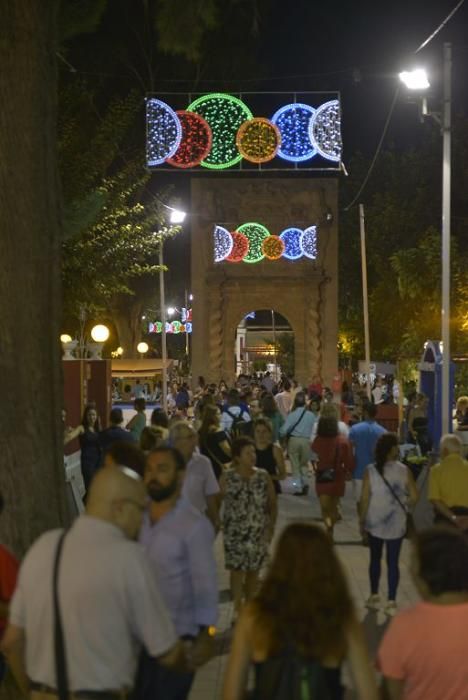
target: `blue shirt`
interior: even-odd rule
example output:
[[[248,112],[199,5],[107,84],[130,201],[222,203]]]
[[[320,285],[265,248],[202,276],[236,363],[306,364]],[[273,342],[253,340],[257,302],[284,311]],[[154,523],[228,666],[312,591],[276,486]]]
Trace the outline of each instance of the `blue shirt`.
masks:
[[[295,426],[291,433],[291,437],[299,437],[311,440],[312,431],[317,418],[315,414],[306,409],[304,413],[304,407],[298,407],[289,413],[280,429],[280,435],[284,437],[288,434],[293,426]]]
[[[349,441],[353,444],[355,453],[356,467],[353,474],[353,479],[363,479],[365,470],[367,466],[375,462],[374,451],[378,438],[387,431],[380,425],[376,421],[366,420],[352,426],[349,433]]]
[[[209,521],[184,499],[180,498],[174,508],[157,522],[151,523],[149,512],[145,513],[140,538],[148,556],[154,572],[157,584],[179,637],[186,635],[197,636],[200,626],[212,626],[216,624],[218,613],[218,591],[216,565],[213,551],[214,531]]]

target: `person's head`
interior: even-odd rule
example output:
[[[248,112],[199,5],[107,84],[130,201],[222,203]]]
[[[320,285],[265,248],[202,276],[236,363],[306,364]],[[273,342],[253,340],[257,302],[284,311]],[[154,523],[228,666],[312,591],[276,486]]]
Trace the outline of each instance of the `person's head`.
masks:
[[[278,408],[275,400],[273,394],[269,393],[265,393],[261,399],[261,410],[264,415],[268,416],[272,416],[278,412]]]
[[[201,374],[198,378],[198,386],[201,388],[205,388],[205,380],[203,376]]]
[[[86,510],[87,514],[115,525],[130,539],[136,539],[141,526],[142,516],[146,506],[146,491],[142,480],[135,472],[125,467],[118,467],[99,469],[92,481],[87,498]]]
[[[166,433],[165,429],[160,426],[150,425],[152,426],[146,426],[144,427],[140,436],[140,449],[146,453],[158,447],[163,443],[165,439]]]
[[[452,454],[456,454],[461,455],[462,453],[463,445],[460,439],[457,435],[451,434],[447,434],[441,437],[440,444],[440,456],[442,460]]]
[[[270,377],[270,372],[268,371],[266,371],[264,376],[265,378]]]
[[[416,398],[415,402],[417,406],[421,408],[425,408],[427,406],[428,400],[425,394],[421,392],[417,392]]]
[[[318,421],[317,430],[317,437],[332,438],[337,437],[339,433],[337,417],[336,416],[323,416],[323,412],[324,406],[322,406],[320,417]]]
[[[288,379],[284,379],[282,383],[282,390],[288,392],[291,390],[291,384],[289,380]]]
[[[99,420],[95,404],[88,404],[85,408],[83,413],[82,420],[82,424],[85,430],[91,428],[97,431],[100,429]]]
[[[439,526],[421,532],[416,536],[413,566],[413,574],[417,586],[423,597],[436,597],[446,593],[453,593],[468,594],[468,536],[455,528]]]
[[[181,490],[185,474],[186,462],[181,452],[174,447],[162,446],[150,452],[147,456],[144,477],[144,482],[146,486],[148,494],[153,501],[157,502],[161,502],[169,500],[177,500]]]
[[[240,399],[240,395],[238,390],[236,389],[230,389],[227,395],[227,400],[229,405],[232,406],[239,405]]]
[[[268,418],[260,417],[254,421],[254,439],[256,444],[261,445],[267,445],[272,443],[273,439],[273,430],[271,422]]]
[[[353,616],[353,605],[344,574],[331,542],[324,531],[315,525],[296,523],[286,527],[279,539],[269,571],[252,606],[256,627],[264,633],[269,656],[282,651],[285,643],[285,633],[301,654],[309,658],[323,659],[330,656],[341,658],[346,654],[347,627]]]
[[[213,403],[204,406],[202,410],[202,422],[200,427],[200,431],[203,435],[209,432],[214,428],[219,428],[220,422],[220,416],[221,416],[219,408]]]
[[[367,400],[362,407],[362,412],[364,420],[368,420],[375,421],[377,414],[377,406]]]
[[[377,440],[374,451],[375,457],[375,465],[379,473],[383,474],[384,465],[388,462],[397,460],[399,456],[399,445],[398,436],[394,433],[388,432],[381,435]]]
[[[180,451],[186,461],[188,462],[192,456],[198,442],[198,436],[194,426],[187,422],[179,420],[170,427],[170,439],[171,443],[176,449]]]
[[[249,467],[254,467],[256,463],[256,451],[254,442],[250,437],[242,436],[234,440],[231,447],[232,457],[235,464],[240,466]]]
[[[160,408],[156,408],[152,411],[151,418],[151,425],[155,426],[159,426],[164,428],[168,428],[169,422],[168,416],[164,410]]]
[[[218,389],[220,392],[227,391],[228,388],[226,383],[223,379],[219,382]]]
[[[338,411],[336,405],[332,403],[325,403],[321,406],[320,415],[321,418],[333,418],[338,421]]]
[[[320,399],[318,395],[314,395],[310,400],[309,405],[309,410],[315,414],[319,413],[321,404]]]
[[[136,398],[134,402],[134,407],[137,412],[144,412],[146,407],[146,402],[144,398]]]
[[[293,410],[297,408],[304,408],[306,405],[306,396],[304,392],[300,391],[295,395],[295,396],[293,404]]]
[[[110,446],[105,453],[103,467],[113,467],[117,466],[129,468],[142,477],[144,472],[145,456],[141,449],[135,444],[125,441],[115,441]]]
[[[468,409],[468,396],[460,396],[457,401],[456,406],[457,411],[461,413],[465,413]]]
[[[110,418],[109,416],[110,424],[113,426],[120,426],[123,422],[124,418],[123,417],[123,413],[121,408],[113,408],[110,412]]]

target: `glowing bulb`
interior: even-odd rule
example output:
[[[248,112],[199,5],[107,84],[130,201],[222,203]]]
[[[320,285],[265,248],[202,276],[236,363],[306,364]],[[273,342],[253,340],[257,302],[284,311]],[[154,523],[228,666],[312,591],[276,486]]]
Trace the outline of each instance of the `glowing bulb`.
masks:
[[[67,343],[72,342],[72,339],[70,335],[66,334],[62,334],[60,337],[60,341],[63,343]]]
[[[149,348],[148,344],[145,342],[140,342],[137,346],[137,350],[140,354],[144,354],[148,352]]]
[[[102,324],[98,324],[92,328],[91,332],[91,336],[94,341],[98,343],[102,343],[106,342],[110,334],[109,330],[106,326]]]
[[[186,212],[176,209],[172,209],[171,211],[170,218],[170,222],[173,224],[179,224],[183,223],[186,217]]]
[[[404,71],[399,74],[400,79],[408,89],[413,90],[424,90],[429,88],[430,84],[428,80],[427,73],[425,69],[415,69],[411,71]]]
[[[168,307],[167,309],[167,313],[170,317],[171,316],[176,312],[176,309],[173,307]]]
[[[120,356],[123,354],[124,350],[121,346],[119,346],[116,351],[117,355]]]

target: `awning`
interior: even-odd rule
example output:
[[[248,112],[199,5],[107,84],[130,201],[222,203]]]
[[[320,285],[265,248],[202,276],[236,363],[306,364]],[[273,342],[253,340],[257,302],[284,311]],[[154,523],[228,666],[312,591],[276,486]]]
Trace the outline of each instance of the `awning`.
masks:
[[[112,359],[112,378],[129,378],[133,377],[146,378],[151,378],[162,373],[163,365],[162,359]],[[169,372],[175,362],[171,359],[166,360],[166,368]]]

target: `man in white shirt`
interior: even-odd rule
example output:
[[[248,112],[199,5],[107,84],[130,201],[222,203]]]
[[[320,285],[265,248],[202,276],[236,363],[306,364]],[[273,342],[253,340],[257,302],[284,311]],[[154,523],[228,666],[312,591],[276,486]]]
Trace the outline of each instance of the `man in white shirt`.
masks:
[[[217,533],[220,527],[219,510],[219,496],[220,490],[210,460],[197,451],[198,436],[193,426],[189,422],[181,421],[172,426],[170,430],[170,441],[173,446],[180,451],[186,462],[186,472],[182,488],[182,496],[188,501],[200,512],[208,517]]]
[[[162,664],[174,667],[183,659],[182,649],[142,548],[133,540],[137,537],[146,505],[146,491],[139,477],[125,468],[102,468],[93,479],[87,503],[87,512],[75,520],[72,527],[65,535],[59,567],[58,591],[67,662],[69,691],[86,699],[88,693],[106,692],[106,700],[120,700],[133,685],[139,652],[143,647]],[[9,624],[3,640],[1,649],[24,692],[31,690],[33,700],[41,700],[57,694],[54,642],[53,573],[57,547],[64,531],[53,530],[42,535],[28,551],[21,568],[17,588],[11,603]]]
[[[293,402],[293,396],[291,390],[291,386],[289,380],[284,380],[282,387],[282,391],[276,394],[275,399],[279,411],[285,419],[290,412]]]

